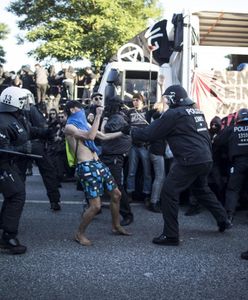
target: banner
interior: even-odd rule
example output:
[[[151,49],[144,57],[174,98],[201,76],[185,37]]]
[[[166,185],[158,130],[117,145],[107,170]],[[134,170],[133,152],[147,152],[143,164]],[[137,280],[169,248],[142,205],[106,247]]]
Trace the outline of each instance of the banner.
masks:
[[[169,62],[170,57],[173,51],[173,45],[174,43],[168,40],[167,31],[166,26],[167,28],[167,20],[164,19],[154,24],[150,27],[146,29],[128,41],[126,45],[134,44],[139,46],[143,51],[144,61],[149,63],[150,59],[150,54],[152,50],[152,63],[154,64],[161,65]],[[128,46],[121,55],[124,56],[125,52],[131,51]],[[114,55],[110,61],[117,61],[117,55]],[[125,45],[121,47],[123,48],[125,46]]]
[[[222,118],[235,113],[242,108],[248,108],[248,69],[240,71],[214,70],[206,72],[198,70],[194,71],[192,82],[191,96],[193,100],[197,103],[199,107],[204,113],[206,117],[208,124],[214,116],[218,116]]]

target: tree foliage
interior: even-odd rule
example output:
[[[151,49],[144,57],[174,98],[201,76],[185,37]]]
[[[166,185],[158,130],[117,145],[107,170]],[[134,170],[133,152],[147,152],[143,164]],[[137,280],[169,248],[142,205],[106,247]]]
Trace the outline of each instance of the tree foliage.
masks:
[[[19,28],[27,31],[25,38],[31,42],[39,41],[39,45],[30,53],[38,59],[43,59],[49,57],[57,58],[60,61],[76,59],[88,58],[97,65],[100,65],[111,57],[121,45],[146,28],[148,19],[151,18],[155,19],[160,16],[161,11],[157,6],[158,0],[72,0],[17,0],[10,2],[9,11],[20,17],[18,24]]]
[[[0,41],[5,39],[7,36],[9,32],[9,29],[7,25],[3,23],[0,23]],[[5,53],[4,49],[0,44],[0,63],[5,63]]]

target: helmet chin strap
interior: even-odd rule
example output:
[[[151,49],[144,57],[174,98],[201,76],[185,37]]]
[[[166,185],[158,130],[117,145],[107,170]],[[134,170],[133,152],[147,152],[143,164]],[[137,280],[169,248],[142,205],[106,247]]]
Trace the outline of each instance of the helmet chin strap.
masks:
[[[12,114],[16,117],[18,117],[22,115],[24,115],[24,114],[23,110],[19,109],[13,112],[9,112]]]

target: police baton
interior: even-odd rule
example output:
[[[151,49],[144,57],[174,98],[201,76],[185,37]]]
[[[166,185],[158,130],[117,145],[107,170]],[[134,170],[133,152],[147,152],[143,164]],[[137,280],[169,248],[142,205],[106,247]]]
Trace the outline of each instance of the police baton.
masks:
[[[28,154],[20,152],[9,150],[4,149],[0,149],[0,153],[3,153],[15,155],[23,156],[31,158],[43,158],[43,156],[39,155],[32,154]]]

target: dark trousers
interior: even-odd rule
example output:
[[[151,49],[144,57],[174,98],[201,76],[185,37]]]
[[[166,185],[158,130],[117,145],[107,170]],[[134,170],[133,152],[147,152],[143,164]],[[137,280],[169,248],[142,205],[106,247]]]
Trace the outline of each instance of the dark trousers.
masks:
[[[225,207],[228,213],[232,214],[235,212],[238,201],[240,197],[240,192],[243,186],[244,182],[248,175],[248,157],[238,157],[233,160],[232,166],[226,191],[226,196]]]
[[[125,191],[123,183],[123,176],[124,156],[122,155],[110,155],[104,156],[105,155],[101,156],[101,161],[106,164],[109,168],[111,173],[115,180],[118,187],[122,194],[120,202],[120,213],[123,218],[126,218],[130,216],[133,216],[126,191]]]
[[[66,81],[64,82],[63,83],[63,93],[62,97],[63,96],[68,100],[73,100],[74,98],[73,94],[74,90],[74,86],[73,82],[70,82]]]
[[[49,199],[50,202],[59,202],[60,200],[60,194],[58,186],[59,184],[57,177],[57,175],[54,167],[49,157],[44,151],[43,155],[42,153],[43,157],[42,159],[35,159],[35,161],[38,167],[40,173],[42,177],[43,182],[47,191],[47,195]],[[19,169],[20,169],[22,176],[22,177],[25,181],[26,176],[26,172],[28,163],[28,159],[23,159],[17,163]]]
[[[209,175],[208,182],[211,189],[212,189],[216,196],[219,201],[224,205],[225,201],[225,182],[224,178],[221,173],[221,168],[218,163],[215,163],[214,161],[212,169]]]
[[[63,181],[66,178],[70,178],[74,177],[75,172],[75,168],[70,167],[68,164],[67,156],[65,151],[61,151],[59,152],[55,152],[52,156],[49,154],[50,159],[51,159],[56,171],[57,177],[59,182]]]
[[[188,166],[183,166],[176,163],[173,164],[166,178],[162,189],[161,196],[162,210],[164,222],[164,230],[163,232],[165,236],[178,238],[179,234],[178,218],[179,200],[180,193],[188,188],[191,188],[192,194],[202,204],[210,211],[218,223],[226,221],[227,217],[225,210],[214,194],[208,186],[208,175],[212,167],[212,162]]]
[[[0,192],[3,194],[4,198],[0,214],[0,228],[9,234],[13,238],[17,235],[18,231],[19,222],[23,209],[25,201],[26,196],[25,189],[25,185],[19,174],[17,169],[12,165],[7,164],[0,167]]]
[[[36,159],[36,163],[37,165],[47,191],[47,195],[51,203],[52,202],[59,202],[60,200],[60,194],[58,186],[59,186],[59,182],[58,181],[56,172],[50,158],[45,154],[44,154],[42,159]]]

